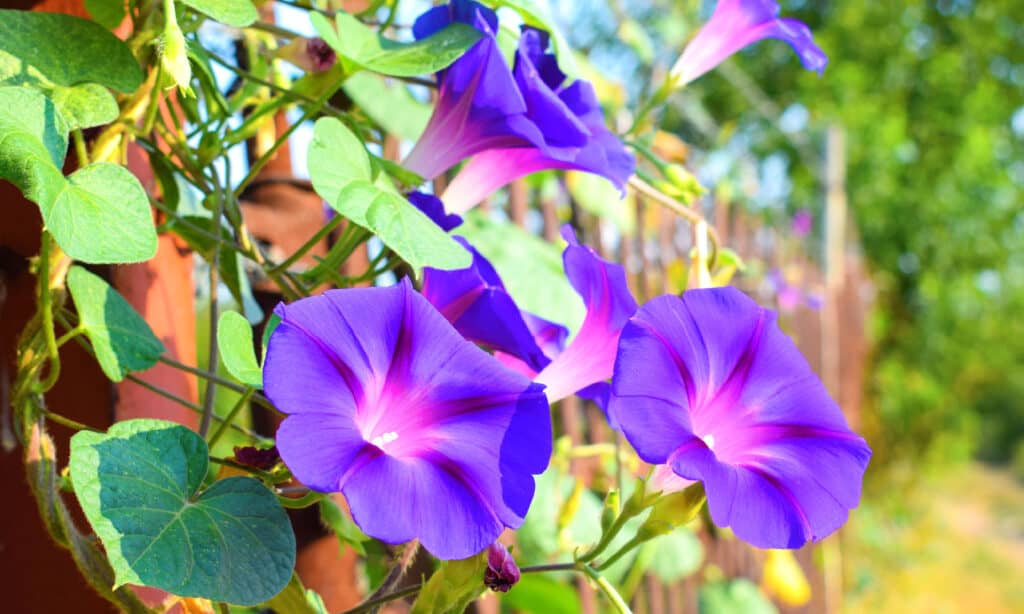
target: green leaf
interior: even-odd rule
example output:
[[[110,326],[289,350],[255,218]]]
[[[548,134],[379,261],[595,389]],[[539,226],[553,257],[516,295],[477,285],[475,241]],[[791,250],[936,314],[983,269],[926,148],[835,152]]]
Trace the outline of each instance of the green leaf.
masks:
[[[60,172],[66,149],[67,123],[52,101],[33,89],[17,87],[0,87],[0,178],[6,178],[19,187],[26,197],[39,205],[45,225],[65,252],[74,259],[92,263],[118,263],[142,261],[152,257],[156,249],[156,235],[146,194],[138,180],[124,167],[107,163],[90,165],[65,178]]]
[[[106,88],[110,88],[123,92],[132,92],[142,84],[142,71],[127,45],[100,25],[89,20],[62,14],[7,10],[0,10],[0,86],[27,85],[51,97],[63,113],[71,128],[84,128],[108,123],[118,116],[116,100]]]
[[[103,372],[113,381],[121,381],[127,372],[145,370],[153,366],[165,348],[142,318],[126,300],[101,278],[79,266],[73,266],[68,273],[67,284],[78,312],[80,324],[91,341],[97,359]]]
[[[350,76],[343,85],[344,92],[359,106],[362,111],[387,132],[411,141],[417,140],[424,130],[432,111],[430,106],[415,99],[403,83],[394,81],[390,82],[384,78],[367,72],[360,72]]]
[[[322,118],[315,124],[313,137],[308,154],[310,176],[315,190],[341,215],[375,233],[383,243],[416,269],[428,266],[443,269],[465,268],[471,264],[471,255],[397,191],[386,175],[380,173],[375,180],[369,159],[362,142],[343,124],[335,118]]]
[[[632,196],[628,195],[624,199],[617,188],[607,179],[597,174],[587,173],[576,171],[571,171],[566,174],[566,184],[573,199],[585,209],[603,220],[607,220],[613,223],[622,234],[627,235],[634,233],[636,223],[635,214],[636,206]]]
[[[290,580],[283,590],[272,599],[261,605],[277,614],[328,614],[321,597],[311,589],[305,589],[297,574],[293,573]]]
[[[487,564],[485,552],[462,560],[444,561],[423,587],[412,607],[410,614],[436,614],[461,613],[485,588],[483,580]]]
[[[318,33],[341,57],[358,66],[381,74],[406,77],[434,73],[447,67],[460,57],[481,38],[482,34],[471,26],[460,23],[453,23],[440,31],[424,39],[410,43],[401,43],[381,36],[348,13],[337,13],[335,25],[320,13],[311,13],[311,20]]]
[[[126,44],[101,26],[89,20],[62,14],[0,9],[0,84],[19,83],[40,79],[54,85],[70,86],[88,82],[95,83],[126,93],[132,92],[142,84],[143,75],[138,63]]]
[[[496,8],[504,6],[513,10],[521,16],[526,24],[549,32],[554,45],[560,69],[571,79],[578,76],[579,71],[573,54],[573,50],[547,13],[531,0],[492,0],[484,2]]]
[[[333,499],[326,497],[319,502],[320,517],[323,524],[333,531],[342,545],[348,545],[360,555],[366,557],[366,550],[363,544],[371,538],[365,535],[348,515],[338,505]]]
[[[253,605],[267,601],[283,589],[291,577],[295,559],[295,539],[287,516],[267,487],[251,477],[232,477],[214,482],[208,489],[199,490],[209,465],[206,441],[184,426],[157,420],[131,420],[114,424],[106,434],[81,431],[71,439],[70,473],[77,498],[89,522],[101,540],[116,575],[115,586],[131,583],[156,587],[181,596],[198,597],[242,605]]]
[[[465,223],[454,231],[467,239],[494,265],[510,294],[521,308],[575,330],[583,320],[585,310],[582,300],[572,288],[565,275],[562,262],[561,248],[545,241],[510,223],[494,222],[478,212],[470,212],[465,218]]]
[[[745,578],[739,578],[734,580],[708,583],[701,587],[698,594],[699,612],[703,614],[731,614],[739,612],[746,614],[777,614],[778,610],[753,582]]]
[[[256,388],[262,388],[262,373],[255,354],[252,328],[245,316],[233,311],[226,311],[220,315],[217,330],[217,342],[221,358],[228,371],[243,384]]]
[[[107,89],[100,85],[92,83],[88,83],[70,87],[60,86],[54,86],[50,92],[49,96],[69,121],[72,128],[84,128],[105,125],[115,120],[119,114],[119,108],[116,101]]]
[[[657,538],[650,543],[655,547],[649,569],[661,580],[667,584],[671,584],[690,575],[698,570],[703,559],[703,547],[699,539],[689,530],[682,528]]]
[[[563,580],[557,580],[538,573],[523,574],[519,582],[507,593],[501,596],[501,601],[503,605],[520,612],[543,612],[547,614],[579,614],[582,610],[578,593],[573,585]]]
[[[46,225],[64,251],[74,259],[92,263],[124,263],[148,260],[156,253],[157,238],[147,195],[136,177],[124,167],[109,163],[98,163],[82,168],[68,177],[63,189],[51,203],[38,201]]]
[[[113,29],[120,25],[127,13],[125,0],[84,0],[84,4],[86,9],[94,21],[108,29]]]
[[[250,25],[257,19],[258,15],[256,8],[250,0],[181,0],[182,3],[218,21],[231,26],[242,27]]]

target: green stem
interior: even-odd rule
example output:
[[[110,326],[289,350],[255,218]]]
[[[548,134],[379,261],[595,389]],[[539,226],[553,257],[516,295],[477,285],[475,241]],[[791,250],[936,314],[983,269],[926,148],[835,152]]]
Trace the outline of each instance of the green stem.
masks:
[[[153,385],[132,374],[128,374],[125,378],[152,392],[177,403],[197,413],[203,413],[203,408],[198,405],[180,397],[170,392]],[[251,430],[236,424],[229,423],[231,428],[249,437],[253,440],[259,442],[265,442],[269,441],[267,438]],[[211,420],[219,422],[226,422],[218,416],[213,415]]]
[[[265,272],[270,273],[276,273],[285,271],[321,241],[343,221],[343,217],[335,216],[295,252],[285,260],[275,265],[265,268]]]
[[[39,284],[39,309],[42,321],[42,330],[50,363],[50,368],[45,379],[39,385],[39,392],[45,392],[51,389],[59,377],[61,365],[55,335],[53,317],[52,295],[50,285],[50,252],[52,239],[49,233],[44,231],[42,237],[39,258],[38,278]]]
[[[619,613],[620,614],[632,614],[631,610],[611,583],[594,569],[587,565],[583,565],[580,570],[587,575],[591,580],[595,582]]]
[[[95,432],[102,432],[101,430],[65,417],[55,413],[43,407],[40,407],[41,413],[49,420],[77,431],[84,430]]]
[[[322,493],[311,490],[301,497],[295,498],[278,495],[277,498],[279,503],[284,507],[290,509],[304,509],[320,501],[325,495]]]
[[[367,601],[353,608],[342,613],[343,614],[361,614],[374,611],[379,606],[393,600],[399,599],[413,595],[419,592],[422,588],[422,584],[416,584],[381,596]]]
[[[616,552],[600,564],[594,568],[598,570],[604,570],[612,565],[631,550],[645,541],[638,536],[634,536]]]
[[[256,392],[254,388],[238,384],[205,370],[182,363],[165,355],[161,355],[158,360],[172,367],[192,374],[214,382],[221,386],[242,394],[250,394],[254,402],[268,409],[281,413],[268,398],[263,395]]]
[[[232,460],[210,455],[209,458],[210,462],[220,465],[229,467],[243,471],[259,477],[271,483],[275,480],[274,476],[270,473],[251,467],[244,465]]]
[[[75,129],[72,132],[79,168],[83,168],[89,165],[89,156],[84,137],[81,129]]]
[[[69,341],[70,341],[79,335],[84,334],[86,331],[85,327],[80,324],[80,325],[67,331],[67,332],[55,341],[58,348],[62,347]]]
[[[588,563],[593,560],[605,550],[614,538],[632,516],[625,513],[625,508],[623,508],[623,512],[618,515],[612,524],[593,548],[577,560],[581,563]]]
[[[242,395],[235,404],[208,441],[208,446],[211,450],[215,443],[222,437],[234,420],[238,413],[246,406],[254,391],[252,388],[248,388]]]

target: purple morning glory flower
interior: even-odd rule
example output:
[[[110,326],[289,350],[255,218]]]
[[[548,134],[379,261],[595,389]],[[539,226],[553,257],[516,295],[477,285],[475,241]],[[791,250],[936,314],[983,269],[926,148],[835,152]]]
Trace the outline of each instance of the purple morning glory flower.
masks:
[[[423,274],[422,294],[466,339],[498,351],[513,355],[521,359],[529,368],[515,370],[530,376],[551,362],[539,344],[526,318],[536,327],[552,324],[520,310],[505,288],[500,277],[489,261],[461,236],[453,237],[473,255],[472,265],[464,269],[442,270],[426,267]]]
[[[445,212],[444,203],[434,195],[417,191],[407,194],[407,199],[444,231],[448,232],[459,226],[463,223],[462,217],[456,214],[449,214]]]
[[[542,170],[552,169],[585,171],[603,176],[622,190],[635,169],[635,160],[616,136],[607,129],[593,86],[587,81],[577,80],[568,85],[566,75],[559,70],[554,54],[546,53],[549,37],[546,32],[525,27],[520,38],[514,70],[516,82],[527,103],[530,115],[548,140],[545,146],[491,149],[480,152],[469,160],[446,189],[443,199],[451,211],[459,213],[467,211],[502,186],[520,177]],[[561,136],[562,142],[554,141]]]
[[[494,349],[499,360],[507,366],[547,386],[547,398],[553,403],[575,393],[601,403],[607,395],[604,381],[611,377],[618,335],[638,306],[628,289],[624,268],[619,265],[604,261],[590,248],[580,244],[570,226],[566,225],[561,232],[568,244],[563,253],[565,272],[571,284],[584,301],[588,313],[579,331],[566,347],[565,342],[568,332],[564,327],[519,309],[505,289],[497,273],[486,259],[460,237],[455,237],[474,254],[474,263],[470,268],[454,271],[424,269],[423,294],[470,340]]]
[[[485,35],[465,55],[439,74],[439,100],[424,132],[407,159],[404,166],[426,178],[432,178],[465,159],[474,156],[442,197],[451,212],[463,213],[498,188],[519,177],[543,169],[576,169],[603,175],[621,188],[634,169],[634,160],[618,139],[607,129],[591,84],[581,80],[568,84],[553,54],[547,53],[548,33],[528,27],[523,29],[513,70],[509,70],[495,39],[498,21],[493,11],[469,0],[454,0],[449,4],[430,9],[415,22],[413,30],[418,39],[427,36],[456,21],[473,25]]]
[[[791,221],[791,232],[796,236],[801,238],[807,236],[813,228],[813,224],[814,220],[811,212],[805,209],[801,209],[795,213]]]
[[[796,548],[834,532],[858,504],[862,478],[872,452],[863,439],[851,431],[841,411],[790,339],[776,326],[774,312],[761,307],[734,287],[690,290],[681,297],[665,295],[642,306],[623,330],[613,380],[609,411],[643,461],[668,465],[679,478],[703,482],[711,515],[717,525],[731,527],[737,536],[760,548]]]
[[[828,61],[827,55],[814,43],[810,29],[801,21],[790,18],[779,18],[780,9],[776,0],[719,0],[710,19],[687,45],[682,54],[671,70],[671,77],[675,79],[677,86],[685,85],[711,70],[731,55],[753,43],[766,38],[776,38],[787,42],[798,56],[806,69],[821,74]]]
[[[803,305],[810,309],[817,310],[822,308],[823,302],[820,296],[788,281],[784,272],[778,268],[774,268],[767,274],[766,279],[775,295],[779,309],[784,312],[790,312]]]
[[[390,544],[418,538],[427,551],[442,559],[461,559],[482,551],[506,528],[519,527],[534,495],[534,476],[546,469],[551,451],[550,412],[541,387],[506,368],[460,335],[406,280],[396,287],[335,290],[278,307],[274,312],[282,319],[270,339],[264,371],[266,393],[279,409],[289,414],[278,429],[276,444],[284,461],[298,479],[316,491],[344,493],[356,524],[367,534]]]

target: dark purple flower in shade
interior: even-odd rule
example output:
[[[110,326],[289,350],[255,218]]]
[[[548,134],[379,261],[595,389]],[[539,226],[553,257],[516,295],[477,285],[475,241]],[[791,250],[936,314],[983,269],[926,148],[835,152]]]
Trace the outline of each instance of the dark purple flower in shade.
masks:
[[[335,290],[278,307],[274,312],[282,319],[270,339],[264,371],[265,392],[278,408],[289,414],[278,429],[276,443],[282,457],[295,476],[313,490],[344,493],[356,523],[366,534],[388,543],[401,543],[417,537],[427,550],[441,559],[461,559],[480,552],[506,528],[517,528],[524,519],[534,492],[534,476],[546,469],[551,451],[551,422],[542,387],[501,365],[494,358],[467,341],[406,281],[394,287]]]
[[[280,460],[280,456],[276,447],[264,448],[259,448],[252,446],[236,446],[233,448],[235,461],[242,465],[265,471],[272,469]]]
[[[484,577],[484,584],[493,591],[506,592],[520,580],[520,571],[508,549],[501,543],[495,542],[488,547],[487,556],[488,561]]]
[[[530,114],[547,139],[545,146],[488,149],[472,157],[456,176],[442,197],[451,211],[459,213],[467,211],[502,186],[520,177],[542,170],[552,169],[584,171],[604,176],[621,190],[635,169],[635,160],[616,136],[607,129],[593,86],[588,81],[578,80],[568,83],[566,75],[559,70],[555,55],[546,52],[549,38],[547,32],[525,27],[520,39],[514,70],[516,82],[527,103]],[[571,144],[578,134],[585,136],[581,144]],[[565,134],[571,134],[573,139],[564,139]],[[555,137],[562,137],[564,142],[555,141]]]
[[[497,351],[496,356],[507,366],[544,384],[549,401],[553,403],[575,393],[601,403],[607,395],[605,380],[611,376],[619,333],[638,306],[629,291],[624,270],[620,265],[604,261],[590,248],[579,243],[571,227],[566,224],[561,231],[568,244],[563,253],[563,262],[568,279],[585,304],[587,313],[579,331],[565,347],[567,332],[564,327],[519,309],[505,289],[496,271],[467,241],[457,237],[474,255],[474,264],[467,269],[452,271],[424,269],[423,293],[468,339]]]
[[[444,203],[434,195],[416,191],[407,194],[408,200],[443,230],[447,232],[459,226],[463,223],[462,217],[456,214],[449,214],[445,212]]]
[[[493,11],[469,0],[454,0],[449,4],[430,9],[415,22],[413,30],[417,39],[429,35],[456,21],[472,25],[483,33],[483,38],[458,60],[438,75],[439,91],[437,104],[424,132],[405,162],[405,167],[429,179],[474,155],[442,198],[451,212],[463,213],[498,188],[519,177],[543,169],[577,169],[603,175],[621,188],[634,169],[634,160],[621,143],[606,127],[593,88],[586,80],[567,83],[566,75],[559,70],[554,54],[547,53],[548,33],[531,28],[523,28],[513,70],[509,70],[495,39],[498,21]]]
[[[849,429],[844,416],[790,339],[776,326],[774,312],[762,308],[734,287],[690,290],[682,296],[660,296],[641,307],[622,333],[612,386],[609,411],[644,462],[668,465],[679,478],[703,482],[711,515],[717,525],[731,527],[737,536],[760,548],[796,548],[829,535],[846,520],[849,510],[858,506],[862,478],[872,452],[863,439]]]
[[[766,38],[776,38],[787,42],[798,56],[806,69],[821,74],[828,61],[827,56],[814,42],[810,29],[801,21],[790,18],[779,18],[780,9],[776,0],[719,0],[710,19],[687,45],[682,54],[671,70],[671,77],[676,80],[676,85],[681,86],[694,80],[712,69],[733,54],[753,43]]]
[[[810,309],[817,310],[822,309],[823,301],[819,295],[789,281],[783,271],[778,268],[774,268],[765,276],[768,284],[775,295],[779,309],[784,312],[789,312],[793,311],[802,305]]]
[[[807,209],[801,209],[795,213],[791,221],[791,230],[792,234],[799,238],[806,237],[811,231],[813,227],[813,215]]]

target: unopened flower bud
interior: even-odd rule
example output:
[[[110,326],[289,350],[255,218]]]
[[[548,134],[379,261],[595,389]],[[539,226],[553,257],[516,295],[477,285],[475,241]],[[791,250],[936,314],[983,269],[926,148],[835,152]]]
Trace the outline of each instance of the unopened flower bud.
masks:
[[[170,77],[173,83],[171,87],[176,86],[186,95],[191,95],[191,68],[189,62],[185,38],[177,22],[174,7],[173,0],[164,0],[165,20],[164,30],[161,42],[161,65],[163,69]]]
[[[248,446],[242,447],[237,445],[234,449],[234,457],[236,462],[241,465],[265,471],[269,471],[280,461],[280,457],[276,447],[264,449]]]
[[[484,584],[493,591],[506,592],[520,580],[520,571],[511,555],[504,545],[498,542],[494,542],[488,547],[487,556],[488,562],[484,577]]]

